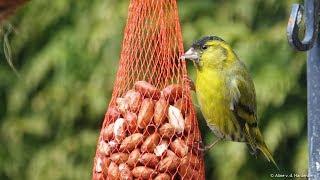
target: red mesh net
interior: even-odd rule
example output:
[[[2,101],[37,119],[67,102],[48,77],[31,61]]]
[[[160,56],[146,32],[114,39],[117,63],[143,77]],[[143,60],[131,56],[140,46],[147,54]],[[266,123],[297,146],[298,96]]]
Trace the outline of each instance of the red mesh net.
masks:
[[[183,51],[182,37],[179,22],[176,0],[131,0],[129,8],[129,14],[125,30],[120,61],[111,101],[103,123],[98,142],[93,171],[93,179],[204,179],[204,166],[203,155],[200,149],[201,137],[190,95],[190,85],[183,79],[186,75],[186,63],[179,58]]]
[[[13,13],[18,6],[20,6],[28,1],[29,0],[0,0],[0,22],[6,19],[9,15]]]

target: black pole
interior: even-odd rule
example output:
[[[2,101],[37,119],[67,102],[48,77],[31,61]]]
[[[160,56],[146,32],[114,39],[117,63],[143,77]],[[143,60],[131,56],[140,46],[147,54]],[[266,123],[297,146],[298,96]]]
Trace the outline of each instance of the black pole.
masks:
[[[309,178],[311,179],[320,180],[320,36],[318,36],[316,42],[313,47],[308,53],[307,72],[307,77],[308,99],[308,132],[309,154]]]
[[[318,32],[319,24],[320,4],[320,0],[305,0],[304,6],[295,3],[292,7],[290,18],[288,23],[287,32],[288,40],[292,47],[300,51],[307,51],[307,80],[308,106],[307,104],[308,112],[308,136],[309,158],[309,163],[308,176],[310,180],[320,180],[320,36]],[[304,19],[306,28],[305,32],[305,36],[302,41],[299,38],[299,31],[300,29],[299,24],[301,20],[302,14]],[[303,14],[303,9],[306,11]]]

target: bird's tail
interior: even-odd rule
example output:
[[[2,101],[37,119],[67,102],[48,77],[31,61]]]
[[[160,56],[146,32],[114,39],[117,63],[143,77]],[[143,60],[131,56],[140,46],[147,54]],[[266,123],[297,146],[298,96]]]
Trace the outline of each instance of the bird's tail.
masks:
[[[264,155],[269,162],[271,161],[277,168],[279,171],[279,168],[277,164],[273,158],[273,157],[270,151],[267,146],[263,141],[262,143],[258,143],[257,146],[257,147]]]
[[[279,171],[279,168],[277,164],[273,158],[273,157],[269,149],[265,143],[263,139],[263,137],[258,127],[251,127],[251,128],[247,125],[245,126],[245,130],[247,138],[247,139],[251,147],[254,152],[258,149],[261,151],[269,162],[271,161],[277,168]]]

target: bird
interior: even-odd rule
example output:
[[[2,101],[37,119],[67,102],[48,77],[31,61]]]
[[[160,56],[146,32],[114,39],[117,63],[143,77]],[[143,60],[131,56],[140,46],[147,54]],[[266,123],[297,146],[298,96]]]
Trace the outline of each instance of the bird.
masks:
[[[268,161],[271,162],[279,169],[270,151],[265,142],[258,125],[256,95],[254,84],[248,70],[243,62],[239,58],[230,45],[220,37],[212,35],[213,36],[206,36],[193,43],[190,49],[185,52],[180,59],[193,61],[196,68],[196,81],[194,84],[189,77],[190,86],[194,88],[201,111],[208,126],[217,138],[212,144],[205,146],[204,150],[210,150],[214,145],[223,140],[228,141],[242,142],[247,144],[250,154],[257,155],[258,150],[262,152]]]

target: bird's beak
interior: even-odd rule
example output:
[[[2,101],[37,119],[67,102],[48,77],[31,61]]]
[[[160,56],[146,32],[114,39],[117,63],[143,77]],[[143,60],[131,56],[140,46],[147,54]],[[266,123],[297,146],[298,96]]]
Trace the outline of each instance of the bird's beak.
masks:
[[[191,60],[198,64],[199,62],[199,56],[196,50],[192,47],[186,52],[185,53],[185,54],[181,56],[181,59],[185,59],[183,60],[187,59]]]

